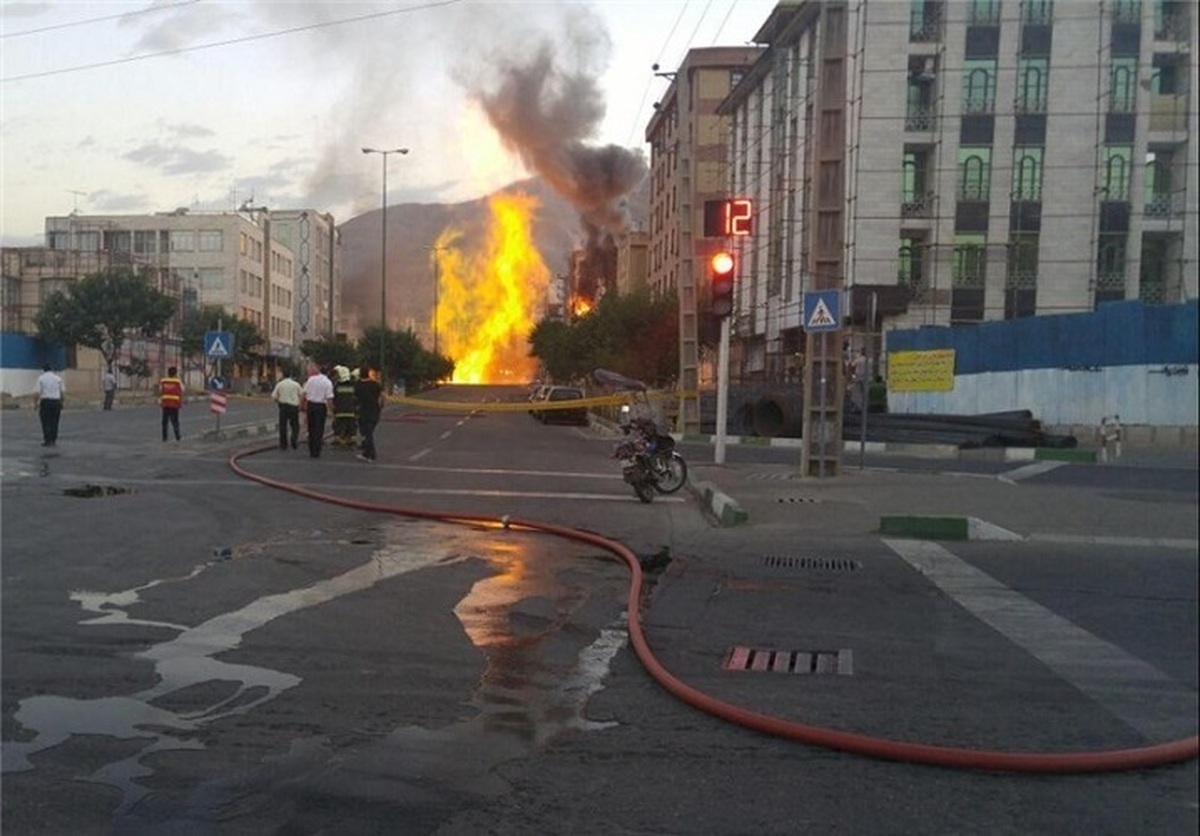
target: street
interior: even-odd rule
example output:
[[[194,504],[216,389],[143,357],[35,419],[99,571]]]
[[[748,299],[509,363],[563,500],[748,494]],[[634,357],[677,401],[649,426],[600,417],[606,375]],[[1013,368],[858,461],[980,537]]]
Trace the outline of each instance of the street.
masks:
[[[953,769],[840,752],[754,731],[676,699],[650,675],[629,646],[628,568],[599,545],[522,528],[522,521],[591,532],[627,545],[647,571],[638,612],[652,652],[673,675],[715,699],[784,720],[906,742],[1004,752],[1089,752],[1132,749],[1196,735],[1197,674],[1196,470],[1187,467],[1062,465],[1010,478],[1014,464],[871,459],[823,487],[786,480],[795,451],[731,447],[728,466],[711,466],[711,448],[681,444],[696,479],[712,479],[753,507],[747,526],[717,528],[688,491],[640,504],[609,454],[613,439],[594,427],[544,426],[522,413],[486,409],[516,395],[500,387],[445,387],[425,396],[480,408],[389,407],[377,435],[381,460],[372,466],[328,445],[320,458],[278,449],[273,434],[213,441],[205,403],[183,409],[183,442],[161,442],[154,406],[66,411],[57,448],[43,450],[31,410],[3,413],[3,827],[5,834],[512,833],[1194,833],[1198,817],[1196,760],[1137,770],[1065,775]],[[877,509],[961,513],[979,507],[1021,540],[937,543],[879,537]],[[232,399],[225,427],[270,419],[270,401]],[[788,672],[731,666],[740,649],[789,656]]]

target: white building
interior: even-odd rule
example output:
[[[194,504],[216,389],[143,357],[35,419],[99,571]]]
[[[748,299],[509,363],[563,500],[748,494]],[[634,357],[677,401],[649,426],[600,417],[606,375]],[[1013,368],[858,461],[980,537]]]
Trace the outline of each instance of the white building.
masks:
[[[789,357],[802,348],[801,303],[805,291],[844,287],[851,321],[861,329],[956,323],[1088,310],[1105,301],[1137,298],[1152,303],[1173,303],[1197,297],[1197,5],[1173,0],[973,0],[969,2],[859,0],[855,2],[780,2],[753,40],[768,47],[720,107],[730,133],[728,193],[756,201],[755,236],[739,240],[741,268],[734,322],[735,377],[779,380]]]

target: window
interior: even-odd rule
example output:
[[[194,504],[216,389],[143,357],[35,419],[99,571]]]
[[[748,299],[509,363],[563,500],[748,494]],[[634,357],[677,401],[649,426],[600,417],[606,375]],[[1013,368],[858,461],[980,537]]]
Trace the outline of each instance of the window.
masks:
[[[221,291],[225,289],[224,276],[224,272],[223,268],[217,267],[199,268],[196,272],[200,289],[207,291]]]
[[[171,252],[191,252],[195,251],[195,232],[192,230],[171,230],[169,239]]]
[[[1038,268],[1039,235],[1035,233],[1013,233],[1009,239],[1007,272],[1005,286],[1005,319],[1011,319],[1032,316],[1036,313],[1036,295]]]
[[[1145,215],[1163,217],[1173,213],[1173,178],[1172,174],[1174,154],[1169,150],[1152,150],[1147,153],[1144,189]]]
[[[1135,109],[1136,101],[1137,71],[1137,58],[1115,58],[1111,63],[1109,75],[1109,113],[1129,113]]]
[[[926,214],[930,211],[932,198],[928,184],[930,152],[925,149],[906,149],[902,166],[902,212],[905,216]]]
[[[924,242],[921,238],[900,238],[901,244],[898,251],[897,284],[904,287],[908,287],[913,294],[917,295],[924,285],[923,264]]]
[[[1053,0],[1024,0],[1021,7],[1022,11],[1022,22],[1028,25],[1041,25],[1050,24],[1053,19]]]
[[[1042,195],[1043,147],[1018,147],[1014,148],[1012,192],[1012,201],[1041,201]]]
[[[986,236],[982,234],[957,234],[955,238],[953,261],[953,287],[984,287],[986,275]]]
[[[1127,253],[1127,233],[1107,233],[1100,235],[1097,249],[1095,305],[1108,301],[1117,301],[1125,298],[1125,276]]]
[[[994,25],[999,22],[1000,12],[1000,0],[971,0],[969,11],[969,25]]]
[[[1124,23],[1137,23],[1140,21],[1141,9],[1141,4],[1140,0],[1113,0],[1112,7],[1112,12],[1114,21]]]
[[[978,321],[984,319],[984,302],[986,278],[986,235],[971,233],[955,235],[951,299],[951,322]]]
[[[1130,197],[1130,180],[1133,149],[1129,146],[1106,146],[1103,150],[1104,158],[1102,175],[1103,181],[1103,199],[1109,201],[1128,201]]]
[[[1041,113],[1046,111],[1048,88],[1048,73],[1049,63],[1047,58],[1040,57],[1036,58],[1019,58],[1016,103],[1016,111],[1020,113]]]
[[[995,83],[996,79],[996,59],[970,59],[964,62],[963,103],[963,112],[971,114],[994,112]]]
[[[153,254],[157,252],[156,243],[156,231],[152,230],[135,230],[133,233],[133,252],[137,254]]]
[[[939,39],[940,34],[944,3],[933,0],[913,0],[910,9],[910,41],[917,42],[935,41]]]
[[[991,149],[984,147],[967,147],[959,149],[959,180],[958,199],[966,201],[988,201],[990,193],[990,163]]]
[[[222,230],[201,230],[198,235],[199,252],[221,252],[223,249],[223,234]]]

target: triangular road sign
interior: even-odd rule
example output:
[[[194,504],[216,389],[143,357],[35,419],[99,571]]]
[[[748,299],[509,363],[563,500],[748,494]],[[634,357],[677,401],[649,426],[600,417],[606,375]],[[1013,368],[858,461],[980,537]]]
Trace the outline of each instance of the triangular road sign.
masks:
[[[827,327],[833,326],[837,324],[835,320],[823,299],[818,299],[813,308],[806,327],[810,329],[814,328]]]
[[[221,340],[219,336],[214,338],[210,346],[208,353],[209,357],[225,357],[229,356],[229,352]]]

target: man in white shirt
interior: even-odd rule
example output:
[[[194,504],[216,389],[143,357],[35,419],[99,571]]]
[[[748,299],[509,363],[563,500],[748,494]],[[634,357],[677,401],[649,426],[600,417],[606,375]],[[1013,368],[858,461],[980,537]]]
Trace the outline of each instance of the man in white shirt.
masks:
[[[304,384],[302,395],[302,408],[306,415],[307,437],[310,456],[315,458],[320,456],[323,443],[328,406],[334,396],[333,384],[323,369],[315,369]]]
[[[102,377],[102,389],[104,394],[103,411],[112,411],[115,394],[117,387],[117,380],[110,367],[104,373]]]
[[[303,387],[286,372],[283,377],[275,386],[271,395],[278,407],[279,448],[287,451],[290,436],[290,447],[295,450],[298,446],[300,405],[303,394]]]
[[[65,388],[62,378],[54,372],[50,364],[44,364],[43,373],[37,380],[36,402],[43,434],[43,446],[55,446],[57,438]]]

